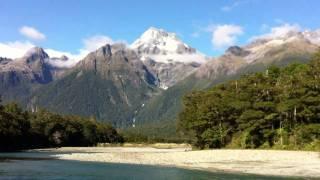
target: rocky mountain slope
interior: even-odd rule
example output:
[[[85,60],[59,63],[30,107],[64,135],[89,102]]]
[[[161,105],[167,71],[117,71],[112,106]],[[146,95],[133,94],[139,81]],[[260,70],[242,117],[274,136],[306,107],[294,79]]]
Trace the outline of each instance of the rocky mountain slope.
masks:
[[[58,77],[62,73],[63,69],[54,67],[48,62],[50,58],[46,52],[41,48],[35,47],[31,49],[22,57],[14,60],[5,58],[0,58],[0,90],[3,100],[18,100],[22,97],[28,96],[32,90],[42,84],[46,84],[51,82]]]
[[[140,107],[152,96],[157,92],[157,80],[149,71],[139,58],[135,51],[131,50],[120,44],[108,45],[108,44],[89,54],[66,74],[64,77],[37,90],[33,94],[31,102],[35,105],[48,108],[51,110],[68,114],[76,114],[84,116],[93,116],[101,120],[111,122],[118,127],[124,127],[130,125],[136,110]]]

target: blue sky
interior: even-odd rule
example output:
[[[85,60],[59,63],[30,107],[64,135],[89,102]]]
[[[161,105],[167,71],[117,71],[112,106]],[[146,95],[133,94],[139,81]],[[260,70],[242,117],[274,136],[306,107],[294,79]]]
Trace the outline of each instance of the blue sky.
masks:
[[[128,1],[106,0],[49,0],[45,1],[41,0],[3,0],[0,5],[0,51],[10,51],[9,46],[22,49],[26,46],[35,45],[58,51],[68,52],[75,55],[86,48],[85,41],[93,37],[102,37],[112,39],[112,41],[124,41],[131,43],[143,33],[148,27],[152,26],[176,33],[183,41],[207,55],[216,56],[220,54],[230,45],[237,44],[237,45],[246,44],[252,37],[268,33],[274,28],[284,26],[297,27],[302,30],[320,28],[320,1],[316,0],[229,0],[222,1],[204,0],[191,1],[181,0],[163,0],[159,1],[143,0]],[[213,40],[214,32],[219,29],[223,32],[216,34],[220,39],[220,44],[215,44],[218,39]],[[225,30],[230,31],[225,37],[225,39],[221,39]]]

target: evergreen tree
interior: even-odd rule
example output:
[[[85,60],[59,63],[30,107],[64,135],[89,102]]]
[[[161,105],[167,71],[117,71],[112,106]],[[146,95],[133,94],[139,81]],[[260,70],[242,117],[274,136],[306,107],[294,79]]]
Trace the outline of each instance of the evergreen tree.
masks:
[[[281,69],[273,66],[263,72],[252,74],[248,74],[237,80],[218,85],[207,91],[194,92],[185,96],[183,102],[184,108],[180,115],[178,120],[181,130],[194,133],[195,141],[195,145],[201,147],[218,148],[228,146],[246,148],[271,147],[280,148],[303,148],[303,146],[315,148],[320,148],[319,137],[317,128],[320,124],[320,50],[308,65],[302,64],[293,64]],[[302,128],[310,129],[309,132]]]

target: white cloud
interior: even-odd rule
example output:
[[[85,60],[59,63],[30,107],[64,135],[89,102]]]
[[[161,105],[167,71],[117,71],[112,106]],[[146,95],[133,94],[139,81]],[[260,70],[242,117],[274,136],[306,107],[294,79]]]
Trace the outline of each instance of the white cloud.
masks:
[[[289,33],[290,32],[296,32],[301,31],[301,29],[300,25],[296,24],[292,24],[284,23],[286,24],[282,24],[282,25],[269,28],[269,32],[265,34],[257,36],[252,37],[251,40],[260,39],[269,39],[282,37]]]
[[[42,33],[33,27],[28,26],[24,26],[22,27],[21,27],[19,31],[20,31],[21,34],[30,39],[37,40],[45,40],[46,38],[46,36]]]
[[[0,41],[0,50],[1,54],[0,55],[1,57],[14,58],[22,57],[30,48],[34,47],[34,46],[31,42],[27,41],[21,42],[23,41],[15,41],[13,42],[7,42],[1,43]]]
[[[207,27],[207,31],[210,31],[212,34],[212,41],[211,39],[214,48],[217,49],[219,49],[227,47],[235,44],[237,40],[237,37],[243,34],[243,28],[240,26],[228,24],[224,24],[226,25],[211,25]]]

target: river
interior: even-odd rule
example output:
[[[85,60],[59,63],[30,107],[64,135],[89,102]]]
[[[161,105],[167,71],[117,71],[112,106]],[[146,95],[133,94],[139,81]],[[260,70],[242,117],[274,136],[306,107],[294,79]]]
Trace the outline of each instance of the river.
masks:
[[[106,179],[110,180],[117,179],[138,179],[159,180],[170,179],[171,180],[206,179],[210,180],[221,179],[286,179],[279,177],[272,177],[251,175],[239,174],[234,174],[218,172],[209,172],[197,170],[192,170],[170,167],[154,166],[140,165],[124,164],[108,163],[88,162],[61,160],[59,160],[52,157],[53,153],[43,152],[19,152],[17,153],[0,153],[0,179],[32,179],[61,180],[66,179],[70,180],[93,179]]]

